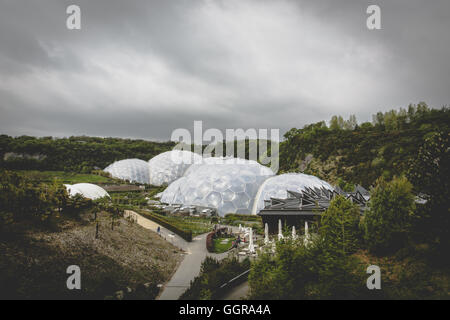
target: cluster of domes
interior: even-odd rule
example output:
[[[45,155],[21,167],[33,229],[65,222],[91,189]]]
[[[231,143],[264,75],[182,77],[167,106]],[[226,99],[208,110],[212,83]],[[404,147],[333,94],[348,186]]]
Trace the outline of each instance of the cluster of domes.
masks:
[[[99,199],[105,197],[110,197],[108,193],[102,188],[101,187],[94,184],[86,183],[80,183],[72,185],[68,184],[64,184],[70,196],[72,197],[78,194],[84,197],[85,198],[93,200]]]
[[[264,200],[270,200],[270,198],[286,198],[287,190],[300,192],[306,188],[322,188],[333,190],[333,187],[326,182],[314,176],[298,173],[290,173],[275,176],[271,169],[261,165],[255,161],[228,157],[217,157],[203,158],[199,155],[188,151],[172,150],[158,155],[147,161],[136,159],[128,159],[115,162],[105,169],[113,177],[134,182],[158,186],[169,185],[162,194],[160,199],[163,203],[201,206],[215,208],[221,216],[230,213],[255,214],[264,207]]]
[[[202,157],[197,154],[188,151],[176,150],[165,152],[154,157],[148,161],[137,159],[125,159],[114,162],[104,169],[104,171],[109,173],[113,178],[144,184],[151,184],[156,186],[169,185],[169,184],[182,176],[186,170],[191,164],[201,162]]]

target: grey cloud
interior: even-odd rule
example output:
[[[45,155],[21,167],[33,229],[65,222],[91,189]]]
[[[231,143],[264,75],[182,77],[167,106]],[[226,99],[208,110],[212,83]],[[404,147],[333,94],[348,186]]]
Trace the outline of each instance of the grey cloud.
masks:
[[[450,54],[450,2],[443,0],[426,4],[422,1],[377,1],[382,10],[382,31],[369,31],[365,26],[365,10],[372,1],[189,1],[121,1],[115,0],[77,1],[82,11],[82,31],[70,31],[65,28],[65,9],[72,1],[44,1],[0,0],[0,133],[68,136],[79,134],[168,140],[173,129],[183,127],[191,130],[194,120],[203,120],[205,128],[279,128],[283,131],[312,122],[329,119],[334,114],[356,114],[360,121],[367,121],[376,111],[405,106],[424,100],[436,108],[449,103],[450,66],[447,61]]]

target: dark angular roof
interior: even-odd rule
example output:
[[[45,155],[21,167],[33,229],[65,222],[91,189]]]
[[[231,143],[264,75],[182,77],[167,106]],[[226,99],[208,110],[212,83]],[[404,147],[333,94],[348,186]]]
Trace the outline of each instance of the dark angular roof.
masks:
[[[340,195],[344,196],[360,206],[362,212],[366,209],[368,199],[370,195],[363,187],[357,186],[354,193],[346,193],[339,188],[335,188],[333,191],[323,188],[306,188],[301,192],[287,191],[288,195],[286,199],[274,198],[264,201],[266,207],[257,214],[259,215],[316,215],[326,210],[329,206],[331,201],[335,196]]]

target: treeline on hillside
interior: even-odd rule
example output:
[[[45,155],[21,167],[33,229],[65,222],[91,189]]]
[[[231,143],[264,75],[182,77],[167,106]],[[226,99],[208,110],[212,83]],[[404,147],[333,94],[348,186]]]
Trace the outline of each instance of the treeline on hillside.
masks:
[[[373,118],[373,122],[358,123],[353,115],[347,121],[339,116],[334,116],[328,125],[323,121],[306,126],[302,129],[292,129],[285,134],[285,139],[280,146],[280,172],[291,172],[304,171],[318,176],[333,183],[346,184],[360,184],[369,188],[380,175],[388,179],[406,172],[410,164],[410,160],[416,156],[420,146],[424,143],[425,139],[437,133],[447,136],[449,132],[450,116],[449,108],[431,109],[423,102],[416,105],[410,105],[408,109],[392,110],[384,113],[378,112]]]
[[[61,138],[43,137],[39,138],[28,136],[13,137],[5,135],[0,135],[0,168],[19,170],[55,170],[88,173],[97,168],[103,169],[110,164],[115,161],[127,158],[138,158],[144,160],[148,160],[158,154],[169,150],[173,148],[174,142],[154,142],[142,140],[137,140],[114,138],[86,137],[84,136],[79,137]]]

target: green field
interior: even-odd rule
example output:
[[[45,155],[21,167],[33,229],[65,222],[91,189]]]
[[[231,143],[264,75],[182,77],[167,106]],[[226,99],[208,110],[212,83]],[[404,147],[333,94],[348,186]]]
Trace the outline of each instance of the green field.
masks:
[[[26,170],[17,170],[16,173],[35,182],[51,182],[55,181],[61,183],[67,184],[86,183],[100,184],[113,183],[117,183],[117,180],[110,178],[94,174],[88,174],[78,173],[59,171],[48,171]]]

